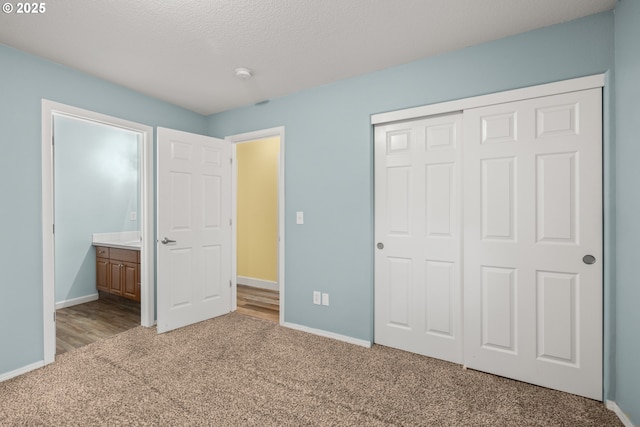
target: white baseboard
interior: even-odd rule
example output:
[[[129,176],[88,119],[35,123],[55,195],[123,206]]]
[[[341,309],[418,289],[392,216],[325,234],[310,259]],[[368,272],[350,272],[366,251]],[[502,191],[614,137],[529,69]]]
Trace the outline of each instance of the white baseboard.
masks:
[[[360,346],[369,348],[373,345],[370,341],[358,339],[351,337],[327,331],[313,328],[293,323],[285,322],[280,324],[281,326],[305,332],[320,336],[337,340]]]
[[[18,376],[39,368],[43,367],[45,365],[44,361],[40,361],[20,368],[0,375],[0,383],[7,380]]]
[[[98,300],[100,294],[96,293],[85,296],[67,300],[56,302],[55,307],[56,310],[81,304],[93,301]]]
[[[621,421],[625,427],[635,427],[634,425],[628,417],[620,408],[614,401],[607,400],[606,402],[606,406],[607,408],[615,413]]]
[[[277,282],[254,278],[243,276],[237,276],[237,283],[240,284],[258,288],[279,291],[279,286]]]

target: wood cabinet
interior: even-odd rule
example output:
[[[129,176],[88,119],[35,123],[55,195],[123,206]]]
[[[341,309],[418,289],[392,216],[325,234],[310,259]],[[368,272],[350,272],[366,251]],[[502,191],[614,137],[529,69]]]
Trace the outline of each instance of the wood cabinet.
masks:
[[[96,246],[96,288],[100,291],[107,292],[140,302],[140,262],[139,251],[126,249]]]

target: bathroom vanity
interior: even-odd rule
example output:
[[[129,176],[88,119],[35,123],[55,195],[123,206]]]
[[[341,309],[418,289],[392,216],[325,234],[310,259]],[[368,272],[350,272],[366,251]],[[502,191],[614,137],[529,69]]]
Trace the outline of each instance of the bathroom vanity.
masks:
[[[93,244],[96,250],[96,287],[98,291],[106,292],[140,302],[140,239],[126,239],[127,236],[120,236],[121,233],[103,233],[94,235]],[[113,238],[120,237],[126,238]]]

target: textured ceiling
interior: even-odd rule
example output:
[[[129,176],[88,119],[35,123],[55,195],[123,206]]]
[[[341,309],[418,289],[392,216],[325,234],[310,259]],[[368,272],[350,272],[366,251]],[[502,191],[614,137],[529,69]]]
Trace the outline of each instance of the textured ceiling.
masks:
[[[261,101],[338,80],[394,66],[439,53],[453,50],[612,9],[617,0],[188,0],[48,0],[44,14],[0,13],[0,43],[34,54],[206,115]],[[242,82],[233,76],[236,67],[247,67],[255,72],[254,79]]]

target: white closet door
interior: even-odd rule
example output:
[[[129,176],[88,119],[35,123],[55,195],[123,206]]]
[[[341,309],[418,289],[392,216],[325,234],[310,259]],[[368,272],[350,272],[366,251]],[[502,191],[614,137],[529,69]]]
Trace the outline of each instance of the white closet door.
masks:
[[[460,146],[461,142],[461,113],[377,127],[375,141],[375,235],[377,247],[375,253],[375,342],[381,344],[458,363],[462,362],[460,274],[461,212]]]
[[[468,110],[464,112],[464,228],[464,363],[468,367],[600,400],[602,396],[602,249],[601,89],[588,90]]]

